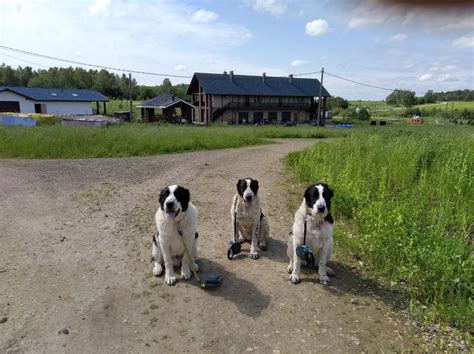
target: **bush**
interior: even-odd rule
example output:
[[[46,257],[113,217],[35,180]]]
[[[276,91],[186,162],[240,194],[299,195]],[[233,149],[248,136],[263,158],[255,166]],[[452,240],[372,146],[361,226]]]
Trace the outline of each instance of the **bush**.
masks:
[[[474,266],[472,232],[474,221],[472,175],[474,160],[472,137],[439,132],[430,133],[425,130],[400,130],[377,134],[351,135],[342,141],[316,145],[312,148],[290,154],[288,160],[299,178],[306,183],[323,180],[335,189],[334,208],[335,219],[343,221],[338,225],[347,225],[346,229],[338,226],[338,243],[361,257],[375,275],[385,277],[386,281],[404,289],[414,302],[418,301],[427,307],[426,314],[470,331],[474,330]]]
[[[369,120],[370,116],[368,109],[364,107],[361,107],[357,115],[358,120],[362,121]]]

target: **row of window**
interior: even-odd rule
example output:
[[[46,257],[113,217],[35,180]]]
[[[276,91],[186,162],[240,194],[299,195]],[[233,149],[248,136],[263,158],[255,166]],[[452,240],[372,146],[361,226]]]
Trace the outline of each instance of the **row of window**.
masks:
[[[253,112],[252,116],[247,112],[238,112],[238,124],[245,124],[249,123],[252,124],[256,124],[264,122],[264,112]],[[278,112],[268,112],[266,119],[265,117],[265,122],[272,123],[277,123]],[[291,112],[281,112],[281,123],[291,122]],[[294,116],[294,121],[297,121],[298,115],[295,111]]]

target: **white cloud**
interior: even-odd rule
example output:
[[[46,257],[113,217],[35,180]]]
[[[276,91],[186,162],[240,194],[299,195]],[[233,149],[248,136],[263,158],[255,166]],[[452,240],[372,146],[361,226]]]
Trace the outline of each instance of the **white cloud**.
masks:
[[[250,5],[253,6],[254,10],[261,12],[268,12],[275,16],[282,15],[287,12],[287,6],[283,0],[246,0],[245,2]]]
[[[109,8],[111,4],[111,0],[95,0],[89,7],[89,13],[93,15],[99,14],[103,14],[107,16],[108,16],[109,12]]]
[[[424,74],[419,77],[419,81],[427,81],[432,79],[433,77],[433,75],[428,73],[426,74]]]
[[[187,69],[187,67],[186,66],[182,64],[179,64],[175,66],[175,70],[179,71],[183,71]]]
[[[319,36],[323,35],[329,31],[329,25],[326,20],[321,19],[317,19],[307,23],[305,28],[306,28],[305,32],[307,35],[314,36]]]
[[[323,65],[327,64],[329,62],[329,58],[326,56],[321,56],[320,59],[320,63]]]
[[[451,77],[453,76],[449,74],[442,74],[438,76],[437,81],[441,82],[448,81],[452,81],[455,79]]]
[[[308,63],[308,61],[304,60],[297,59],[295,60],[291,63],[292,68],[293,67],[297,67],[302,66]]]
[[[403,33],[399,33],[390,37],[389,40],[391,42],[399,42],[404,41],[407,37],[407,35]]]
[[[207,23],[215,21],[218,17],[218,16],[215,12],[209,11],[202,9],[199,10],[192,14],[192,20],[196,22],[202,22]]]
[[[474,47],[474,36],[464,36],[459,38],[458,38],[452,42],[452,44],[454,47],[459,49],[470,48]]]

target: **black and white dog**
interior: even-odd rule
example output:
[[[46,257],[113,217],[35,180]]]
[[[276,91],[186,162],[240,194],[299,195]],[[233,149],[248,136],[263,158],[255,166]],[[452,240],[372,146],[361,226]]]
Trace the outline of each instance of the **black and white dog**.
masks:
[[[181,266],[181,279],[190,279],[191,275],[190,262],[184,251],[183,241],[186,242],[195,269],[197,270],[197,264],[195,263],[197,258],[197,224],[198,212],[196,208],[190,200],[190,192],[185,188],[176,185],[172,185],[163,189],[160,194],[159,200],[160,206],[155,215],[155,219],[157,231],[153,238],[152,253],[152,258],[154,262],[153,274],[160,277],[165,269],[165,280],[168,285],[173,285],[176,281],[176,277],[173,266]]]
[[[237,192],[233,198],[231,210],[231,214],[233,235],[238,235],[238,242],[251,242],[250,255],[251,259],[257,259],[259,255],[257,249],[265,251],[267,248],[267,243],[269,235],[269,226],[267,218],[263,213],[261,209],[258,193],[259,186],[258,181],[250,178],[247,178],[238,180],[237,187]]]
[[[313,185],[308,186],[305,192],[303,201],[295,214],[293,228],[288,241],[288,247],[287,252],[289,259],[288,272],[291,273],[290,280],[294,285],[300,281],[300,270],[302,261],[297,255],[297,247],[305,244],[313,253],[315,262],[319,267],[319,277],[321,284],[329,284],[328,272],[331,276],[334,272],[326,265],[329,260],[333,246],[333,219],[330,212],[331,200],[334,194],[327,184],[322,183],[318,183]]]

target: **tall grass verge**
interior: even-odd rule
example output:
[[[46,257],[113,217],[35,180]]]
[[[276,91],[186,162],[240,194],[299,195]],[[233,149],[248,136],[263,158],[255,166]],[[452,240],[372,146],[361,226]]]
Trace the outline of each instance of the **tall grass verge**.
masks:
[[[323,138],[329,136],[336,136],[343,133],[332,129],[323,128],[319,129],[306,125],[298,127],[237,127],[215,125],[211,126],[181,126],[142,124],[123,124],[123,125],[103,127],[63,127],[59,125],[30,127],[0,127],[0,158],[37,158],[41,159],[70,158],[87,158],[141,156],[175,153],[198,150],[205,150],[240,147],[244,146],[269,143],[268,138]]]
[[[383,132],[351,135],[345,139],[319,144],[303,151],[290,154],[287,160],[303,183],[325,181],[335,189],[334,212],[337,219],[347,226],[338,232],[338,244],[368,264],[369,270],[376,276],[382,276],[391,285],[396,285],[409,296],[414,309],[425,309],[422,313],[426,320],[442,320],[463,330],[474,331],[474,266],[473,243],[474,189],[473,183],[474,161],[473,136],[468,134],[412,129],[395,129]]]

